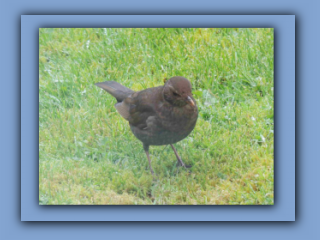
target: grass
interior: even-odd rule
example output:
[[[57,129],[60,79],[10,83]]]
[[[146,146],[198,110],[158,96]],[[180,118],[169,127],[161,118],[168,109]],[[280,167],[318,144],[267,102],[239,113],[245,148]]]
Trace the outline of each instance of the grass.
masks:
[[[73,29],[40,29],[39,40],[39,205],[90,204],[243,204],[274,204],[274,131],[273,116],[274,112],[273,73],[273,29]],[[186,138],[175,145],[184,162],[193,166],[188,170],[176,167],[176,157],[169,146],[151,146],[150,150],[153,169],[157,174],[157,180],[153,181],[141,142],[134,137],[127,122],[116,111],[114,98],[93,84],[108,80],[115,80],[136,91],[164,84],[164,80],[174,76],[183,76],[191,80],[193,91],[199,110],[198,122],[193,132]]]

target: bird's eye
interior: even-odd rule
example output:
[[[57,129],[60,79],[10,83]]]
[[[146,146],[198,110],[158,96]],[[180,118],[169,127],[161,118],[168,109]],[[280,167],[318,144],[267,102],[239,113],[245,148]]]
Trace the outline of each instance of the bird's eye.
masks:
[[[176,96],[180,96],[178,93],[174,92],[173,91],[173,95]]]

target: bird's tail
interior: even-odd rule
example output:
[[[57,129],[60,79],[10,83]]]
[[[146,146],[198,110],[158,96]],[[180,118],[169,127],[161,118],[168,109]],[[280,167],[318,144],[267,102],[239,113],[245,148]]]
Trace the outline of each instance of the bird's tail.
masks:
[[[134,91],[114,81],[106,81],[104,82],[96,83],[95,85],[103,89],[109,93],[116,98],[118,102],[121,102],[127,97],[131,94],[135,92]]]

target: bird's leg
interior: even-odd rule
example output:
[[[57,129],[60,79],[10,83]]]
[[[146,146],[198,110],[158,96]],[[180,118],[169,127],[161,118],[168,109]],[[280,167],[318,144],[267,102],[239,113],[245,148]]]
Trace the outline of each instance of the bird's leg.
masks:
[[[149,154],[149,145],[143,144],[143,147],[147,156],[149,164],[150,170],[152,174],[153,176],[154,174],[154,172],[151,165],[151,162]]]
[[[170,145],[172,148],[177,158],[178,162],[178,164],[184,167],[185,168],[186,168],[185,164],[183,162],[177,152],[174,146],[172,145],[174,144],[170,144]]]

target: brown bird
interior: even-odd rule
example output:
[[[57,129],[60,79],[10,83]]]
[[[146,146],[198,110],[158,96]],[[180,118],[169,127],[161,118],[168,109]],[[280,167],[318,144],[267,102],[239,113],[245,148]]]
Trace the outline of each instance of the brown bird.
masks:
[[[175,143],[183,139],[189,135],[194,128],[198,117],[198,111],[196,103],[192,95],[190,81],[183,77],[177,76],[170,79],[162,86],[150,88],[136,92],[114,81],[107,81],[95,84],[109,93],[117,99],[115,106],[117,110],[129,123],[132,132],[142,143],[149,162],[149,166],[152,174],[154,174],[151,164],[149,153],[149,145],[165,145],[170,144],[177,158],[179,165],[186,167],[173,145]]]

